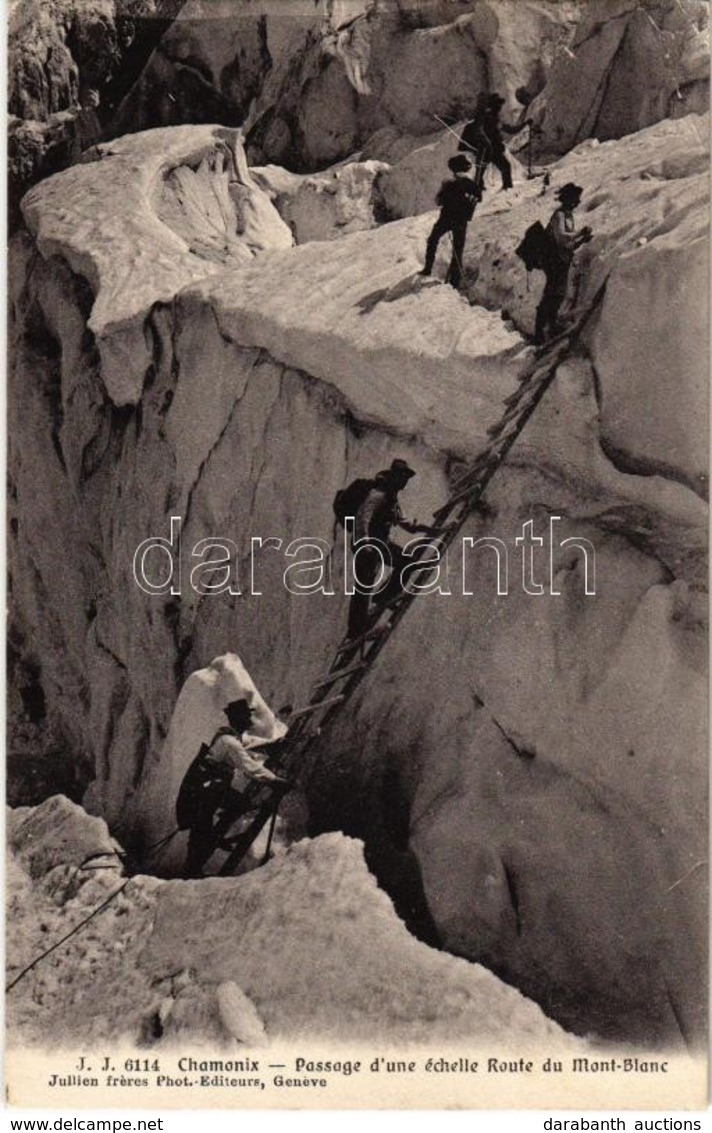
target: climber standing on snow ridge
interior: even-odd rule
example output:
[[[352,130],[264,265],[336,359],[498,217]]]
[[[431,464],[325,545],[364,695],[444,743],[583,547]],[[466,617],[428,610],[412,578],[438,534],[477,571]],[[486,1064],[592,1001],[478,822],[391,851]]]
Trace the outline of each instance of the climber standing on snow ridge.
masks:
[[[487,166],[490,162],[498,168],[502,176],[502,189],[507,190],[512,188],[511,165],[507,157],[502,133],[515,134],[528,124],[528,120],[516,126],[509,126],[499,121],[500,111],[506,100],[498,94],[486,95],[480,94],[473,119],[464,126],[458,150],[473,152],[476,164],[476,183],[482,190]]]
[[[189,830],[186,866],[186,877],[197,878],[202,877],[202,868],[234,821],[241,815],[269,800],[269,792],[286,792],[292,784],[265,767],[263,759],[250,753],[243,741],[252,721],[252,709],[245,698],[229,702],[224,711],[230,725],[221,727],[208,745],[203,744],[183,779],[176,804],[176,815],[179,828]]]
[[[593,239],[590,227],[586,226],[577,232],[573,212],[580,202],[583,188],[569,181],[555,193],[560,204],[551,217],[546,229],[548,240],[546,260],[543,266],[546,277],[546,284],[536,313],[535,334],[534,342],[539,345],[545,343],[547,328],[553,337],[561,331],[558,317],[560,308],[566,297],[570,267],[576,250],[583,244]]]
[[[468,223],[473,216],[476,204],[481,200],[481,190],[471,177],[472,165],[467,154],[457,154],[449,160],[448,165],[455,177],[443,182],[435,200],[441,211],[427,240],[425,263],[420,275],[431,276],[436,252],[441,237],[449,231],[452,235],[452,258],[445,280],[458,290],[462,275],[464,250]]]

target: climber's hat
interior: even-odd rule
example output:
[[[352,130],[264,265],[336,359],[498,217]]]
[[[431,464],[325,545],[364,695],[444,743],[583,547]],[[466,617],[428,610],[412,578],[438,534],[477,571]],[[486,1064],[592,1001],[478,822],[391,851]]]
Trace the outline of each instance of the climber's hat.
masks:
[[[244,698],[240,698],[232,701],[225,706],[224,712],[231,724],[235,721],[237,725],[242,724],[246,730],[252,720],[253,710],[248,700]]]
[[[389,469],[384,469],[377,473],[376,479],[381,480],[387,480],[398,479],[406,482],[411,478],[416,475],[415,471],[401,458],[397,458],[393,460]]]
[[[465,153],[459,153],[450,158],[448,162],[449,169],[454,173],[462,172],[465,173],[471,171],[472,165],[470,158]]]
[[[556,196],[562,204],[578,204],[581,198],[583,191],[582,187],[572,182],[567,182],[556,192]]]
[[[409,479],[416,475],[416,473],[403,459],[397,458],[392,461],[390,469],[390,473],[395,473],[403,476]]]
[[[494,109],[500,109],[505,103],[507,99],[496,93],[494,93],[489,96],[487,104],[490,107]]]

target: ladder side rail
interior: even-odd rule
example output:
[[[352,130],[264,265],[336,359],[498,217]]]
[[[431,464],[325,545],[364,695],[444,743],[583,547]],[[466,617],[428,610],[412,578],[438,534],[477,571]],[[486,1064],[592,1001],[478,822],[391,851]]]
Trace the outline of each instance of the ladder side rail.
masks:
[[[227,876],[233,873],[245,856],[271,816],[274,803],[261,806],[246,830],[239,837],[234,847],[228,854],[219,871],[218,876]]]

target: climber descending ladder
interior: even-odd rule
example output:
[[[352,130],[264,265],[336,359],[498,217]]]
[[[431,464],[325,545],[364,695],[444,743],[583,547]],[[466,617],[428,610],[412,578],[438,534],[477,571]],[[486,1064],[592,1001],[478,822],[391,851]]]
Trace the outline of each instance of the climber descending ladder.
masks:
[[[425,557],[434,540],[442,553],[455,539],[467,519],[478,507],[491,480],[506,458],[553,381],[559,364],[581,332],[602,299],[606,283],[604,279],[586,312],[563,333],[549,341],[522,377],[519,389],[504,402],[505,412],[499,422],[488,431],[491,443],[453,484],[453,494],[434,516],[433,534],[421,550],[423,574],[433,570],[436,564]],[[371,668],[393,632],[417,596],[417,592],[404,591],[380,609],[376,623],[359,639],[344,638],[337,648],[328,673],[314,684],[307,704],[291,714],[287,733],[274,767],[292,778],[303,764],[306,751],[342,710]],[[247,828],[235,839],[220,871],[221,875],[232,874],[271,817],[273,831],[276,812],[274,804],[266,804],[256,811]],[[413,561],[418,561],[417,550]]]

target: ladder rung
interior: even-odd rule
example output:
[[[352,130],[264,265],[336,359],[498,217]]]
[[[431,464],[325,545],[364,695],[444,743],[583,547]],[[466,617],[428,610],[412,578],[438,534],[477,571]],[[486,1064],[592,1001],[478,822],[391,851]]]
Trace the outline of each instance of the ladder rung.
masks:
[[[261,807],[252,821],[235,841],[219,872],[219,876],[228,876],[235,870],[247,853],[270,817],[273,809],[273,802]]]
[[[502,450],[506,442],[506,437],[500,437],[491,444],[489,451],[489,458],[485,471],[489,470],[492,464],[500,460],[502,455]]]
[[[482,469],[479,475],[473,478],[469,483],[459,486],[449,500],[447,505],[438,512],[436,512],[434,517],[437,521],[441,514],[445,514],[461,501],[478,489],[485,474],[485,469]]]
[[[510,412],[515,408],[526,394],[526,391],[516,391],[515,393],[504,399],[502,403],[507,411]]]
[[[458,525],[453,522],[445,523],[441,526],[437,526],[433,529],[431,537],[438,543],[445,541],[451,533],[452,528]],[[446,508],[442,509],[438,512],[434,513],[434,520],[438,518],[439,514],[445,512],[449,509],[449,505],[446,505]],[[433,560],[433,565],[436,565],[437,560]],[[426,565],[425,563],[420,565]],[[419,562],[419,560],[414,561]]]
[[[509,418],[502,421],[499,426],[496,433],[491,434],[492,438],[501,442],[502,440],[507,439],[511,436],[513,432],[516,432],[519,421],[519,415],[515,414]]]
[[[475,493],[478,489],[481,491],[481,487],[476,480],[473,484],[465,488],[455,496],[451,497],[450,504],[455,504],[467,498]]]
[[[445,505],[434,514],[434,519],[438,521],[447,519],[457,507],[457,502],[456,498],[453,498]]]
[[[339,694],[335,696],[327,698],[314,704],[308,705],[291,713],[289,719],[289,723],[293,720],[310,714],[328,706],[341,702],[344,698],[344,694]]]
[[[336,650],[336,656],[346,652],[350,652],[367,642],[377,640],[385,631],[385,627],[376,626],[372,626],[367,632],[360,636],[355,638],[346,638]]]
[[[417,592],[413,594],[408,591],[402,591],[388,602],[379,607],[379,613],[383,614],[385,612],[390,610],[397,609],[399,605],[404,604],[406,600],[411,600],[417,596]],[[431,566],[434,567],[437,563],[432,563]],[[424,569],[426,564],[422,564]]]
[[[506,412],[500,422],[500,425],[505,425],[515,418],[520,416],[524,410],[534,398],[535,391],[527,390],[520,397]]]
[[[347,676],[357,672],[367,667],[367,662],[364,661],[357,664],[338,671],[315,683],[314,690],[330,685]]]
[[[487,466],[491,457],[492,445],[488,444],[486,448],[481,452],[471,467],[468,474],[460,478],[453,484],[453,488],[457,490],[478,477]]]
[[[522,385],[520,388],[503,400],[503,405],[510,411],[525,399],[531,396],[532,390],[528,383]]]
[[[487,463],[487,449],[482,453],[480,453],[476,459],[464,474],[454,479],[452,487],[456,491],[472,478],[475,473]]]
[[[486,466],[485,460],[479,462],[476,468],[473,468],[471,475],[463,478],[453,485],[453,493],[459,493],[472,485],[477,483],[483,472]]]

